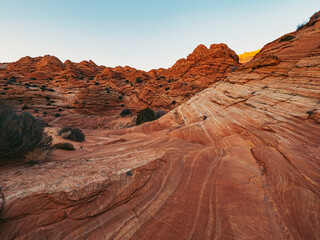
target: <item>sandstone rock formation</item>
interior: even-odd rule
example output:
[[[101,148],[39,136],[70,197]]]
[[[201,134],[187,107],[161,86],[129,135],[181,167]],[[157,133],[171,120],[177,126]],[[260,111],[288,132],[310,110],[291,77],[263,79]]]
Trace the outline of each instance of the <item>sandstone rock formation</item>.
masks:
[[[158,108],[171,109],[184,102],[198,92],[208,87],[213,83],[221,80],[230,72],[240,66],[238,57],[233,50],[229,49],[227,45],[223,44],[212,44],[209,49],[205,45],[200,45],[185,59],[180,59],[170,69],[162,69],[152,70],[148,72],[140,71],[130,67],[125,67],[107,68],[100,74],[96,76],[95,80],[101,83],[106,83],[107,87],[122,93],[127,96],[125,104],[134,109],[135,105],[146,107],[150,106],[154,108]]]
[[[92,61],[85,61],[78,63],[74,63],[68,60],[63,63],[55,57],[49,55],[35,58],[25,57],[16,62],[2,65],[0,69],[0,77],[4,89],[0,94],[0,99],[8,98],[8,93],[17,92],[28,92],[31,98],[19,99],[26,94],[16,95],[11,93],[10,100],[21,108],[24,104],[36,105],[39,112],[47,112],[42,117],[53,124],[61,121],[52,117],[57,115],[53,107],[47,108],[47,102],[36,101],[39,95],[45,95],[46,89],[54,90],[56,92],[47,97],[59,99],[59,104],[50,104],[59,108],[64,111],[57,113],[63,117],[62,121],[67,121],[66,114],[72,119],[82,115],[103,115],[108,118],[114,114],[118,114],[124,108],[128,108],[135,112],[139,111],[149,106],[155,109],[159,108],[168,110],[172,109],[190,98],[213,83],[222,79],[230,72],[240,66],[237,55],[224,44],[213,44],[209,49],[203,45],[198,46],[186,59],[181,59],[172,67],[168,69],[158,69],[147,72],[128,67],[121,67],[109,68],[102,66],[98,66]],[[18,104],[15,99],[24,100]],[[30,111],[36,109],[31,107]]]
[[[7,64],[6,68],[0,69],[1,78],[5,78],[10,79],[13,77],[19,80],[27,80],[31,81],[42,80],[42,84],[50,84],[50,81],[54,80],[58,80],[74,78],[78,79],[89,78],[93,78],[105,68],[102,66],[98,66],[90,60],[89,62],[85,61],[78,63],[74,63],[68,60],[64,63],[54,56],[47,55],[43,57],[38,57],[32,58],[27,56],[22,58],[16,62],[10,63]]]
[[[54,151],[47,162],[34,167],[10,166],[0,168],[0,200],[0,239],[197,239],[320,239],[320,110],[320,18],[310,18],[313,23],[292,34],[291,40],[284,41],[280,38],[266,45],[254,59],[212,86],[193,97],[158,120],[125,130],[85,131],[87,141],[75,145],[78,150],[67,154],[61,150]],[[50,128],[53,134],[57,129]],[[57,136],[55,141],[62,141]]]
[[[252,60],[254,57],[256,55],[262,50],[260,49],[257,50],[249,52],[244,52],[244,53],[239,55],[239,62],[243,64],[244,63],[246,63]]]

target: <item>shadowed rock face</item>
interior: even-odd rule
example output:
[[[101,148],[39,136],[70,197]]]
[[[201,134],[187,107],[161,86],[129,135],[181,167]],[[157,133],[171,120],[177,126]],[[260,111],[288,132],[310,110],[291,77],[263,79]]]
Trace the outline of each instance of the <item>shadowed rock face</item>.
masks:
[[[9,166],[0,168],[0,178],[2,198],[1,202],[0,238],[41,239],[320,239],[320,185],[320,116],[319,112],[320,106],[320,18],[316,18],[313,23],[294,33],[290,33],[294,38],[283,42],[280,38],[266,45],[256,57],[223,80],[203,91],[156,121],[144,124],[134,128],[118,131],[86,131],[86,142],[74,145],[78,150],[66,154],[61,150],[54,151],[48,162],[35,167]],[[49,129],[53,134],[57,130]],[[57,136],[55,141],[62,141]]]

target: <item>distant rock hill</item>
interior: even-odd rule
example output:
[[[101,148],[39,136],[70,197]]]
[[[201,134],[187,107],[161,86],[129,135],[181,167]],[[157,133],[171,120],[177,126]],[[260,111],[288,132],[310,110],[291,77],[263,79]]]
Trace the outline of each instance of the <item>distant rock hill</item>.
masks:
[[[63,117],[67,115],[71,116],[75,112],[87,115],[99,114],[106,115],[118,114],[121,109],[128,108],[135,112],[147,107],[154,109],[160,109],[170,110],[184,102],[212,84],[225,78],[227,74],[240,67],[239,59],[235,52],[223,44],[213,44],[209,48],[200,44],[187,58],[179,59],[170,69],[157,69],[146,72],[128,66],[111,68],[97,65],[92,61],[83,61],[79,63],[75,63],[68,60],[63,63],[58,58],[48,55],[41,57],[24,57],[16,62],[1,64],[0,71],[0,82],[2,86],[0,98],[9,99],[20,107],[26,104],[33,110],[37,110],[39,116],[57,121],[53,116]],[[53,102],[42,101],[46,94]],[[36,105],[37,107],[30,107]]]
[[[243,64],[244,63],[248,62],[253,59],[255,55],[256,55],[262,50],[260,49],[257,50],[249,52],[245,52],[242,54],[238,55],[239,57],[239,62]]]

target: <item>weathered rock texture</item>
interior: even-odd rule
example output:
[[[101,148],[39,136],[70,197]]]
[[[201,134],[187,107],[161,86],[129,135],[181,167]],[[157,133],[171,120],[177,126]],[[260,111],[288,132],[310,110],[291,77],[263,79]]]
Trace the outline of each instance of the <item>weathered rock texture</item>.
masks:
[[[60,150],[54,151],[47,162],[35,167],[9,166],[0,170],[0,179],[2,200],[0,230],[0,239],[218,239],[320,239],[320,116],[319,112],[320,106],[320,19],[311,18],[314,23],[297,32],[290,33],[294,38],[287,41],[276,40],[266,45],[254,59],[221,81],[208,88],[156,121],[125,130],[111,131],[86,131],[87,140],[80,144],[84,147],[68,154]]]

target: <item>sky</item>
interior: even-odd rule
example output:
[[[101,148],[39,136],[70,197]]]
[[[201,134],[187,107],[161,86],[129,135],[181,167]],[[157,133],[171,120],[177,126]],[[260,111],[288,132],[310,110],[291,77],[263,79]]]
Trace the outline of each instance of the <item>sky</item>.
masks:
[[[295,31],[297,25],[308,20],[311,15],[320,9],[320,4],[319,0],[191,0],[69,0],[0,0],[0,62],[13,62],[25,56],[37,57],[48,54],[56,56],[62,61],[69,59],[75,62],[79,62],[83,60],[93,60],[96,64],[108,66],[129,66],[144,70],[172,66],[179,58],[184,58],[194,50],[201,43],[208,47],[214,43],[225,43],[238,54],[259,49],[269,42],[289,32]]]

